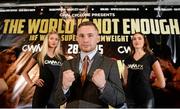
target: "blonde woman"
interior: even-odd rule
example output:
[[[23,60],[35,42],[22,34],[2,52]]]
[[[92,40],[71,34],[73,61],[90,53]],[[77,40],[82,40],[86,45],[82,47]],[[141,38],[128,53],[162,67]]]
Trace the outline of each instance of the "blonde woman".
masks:
[[[56,103],[55,105],[54,102],[52,98],[54,96],[52,96],[54,92],[57,82],[58,82],[59,74],[62,64],[65,59],[65,58],[63,55],[61,47],[61,42],[57,32],[50,32],[45,38],[43,43],[41,51],[35,55],[33,57],[30,61],[25,69],[22,73],[27,82],[31,85],[36,85],[36,88],[33,96],[32,107],[38,108],[51,107],[56,107]],[[37,63],[38,63],[40,70],[40,72],[39,79],[34,82],[31,80],[28,74],[28,71]]]
[[[141,33],[138,32],[133,35],[131,43],[131,51],[130,56],[128,56],[125,60],[125,70],[124,74],[125,74],[124,82],[126,86],[127,91],[126,89],[128,107],[132,108],[153,108],[154,106],[154,98],[153,93],[151,87],[150,78],[150,74],[152,70],[155,74],[157,78],[157,80],[151,85],[153,86],[161,88],[164,88],[165,86],[165,79],[161,68],[159,63],[157,59],[153,54],[149,47],[147,37]]]

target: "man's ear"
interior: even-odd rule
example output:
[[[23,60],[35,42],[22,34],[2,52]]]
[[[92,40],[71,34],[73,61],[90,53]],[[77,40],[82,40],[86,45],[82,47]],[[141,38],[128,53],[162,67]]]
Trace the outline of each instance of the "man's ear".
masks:
[[[77,42],[78,38],[77,35],[75,37]]]
[[[97,43],[101,42],[100,41],[100,36],[98,34],[97,39]]]
[[[168,62],[168,66],[172,66],[172,63],[170,61],[166,61]]]

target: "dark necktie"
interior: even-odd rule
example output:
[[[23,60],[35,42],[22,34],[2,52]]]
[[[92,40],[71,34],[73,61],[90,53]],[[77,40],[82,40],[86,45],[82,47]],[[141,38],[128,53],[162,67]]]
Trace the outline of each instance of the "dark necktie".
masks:
[[[87,74],[88,66],[89,57],[87,56],[85,56],[83,60],[82,68],[81,77],[81,82],[83,86],[86,79]]]

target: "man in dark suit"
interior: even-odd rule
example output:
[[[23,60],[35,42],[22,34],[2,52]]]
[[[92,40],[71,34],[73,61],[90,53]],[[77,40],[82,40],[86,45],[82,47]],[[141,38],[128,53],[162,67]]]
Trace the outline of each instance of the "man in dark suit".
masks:
[[[64,63],[62,67],[60,80],[57,89],[55,96],[56,100],[57,101],[59,105],[64,104],[66,101],[66,107],[73,107],[77,108],[82,107],[96,108],[101,107],[108,107],[108,105],[110,105],[114,107],[120,107],[124,104],[125,100],[125,97],[121,82],[117,65],[116,61],[113,60],[100,54],[97,49],[97,44],[100,40],[100,36],[99,36],[97,27],[96,26],[93,22],[89,21],[81,23],[78,27],[76,39],[79,45],[80,50],[81,50],[80,54],[76,57],[72,59],[65,62]],[[88,56],[88,62],[87,75],[85,81],[86,82],[82,82],[81,78],[83,66],[83,61],[85,56]]]

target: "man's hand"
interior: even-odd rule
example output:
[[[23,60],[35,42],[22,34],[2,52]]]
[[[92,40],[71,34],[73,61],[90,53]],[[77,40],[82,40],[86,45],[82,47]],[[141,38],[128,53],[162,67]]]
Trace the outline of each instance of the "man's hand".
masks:
[[[63,72],[63,82],[62,80],[63,87],[61,87],[65,90],[67,90],[72,84],[75,80],[74,72],[71,70],[67,70]]]
[[[106,80],[105,79],[105,74],[103,69],[96,69],[94,73],[93,72],[92,80],[95,85],[99,88],[101,89],[105,87]]]

